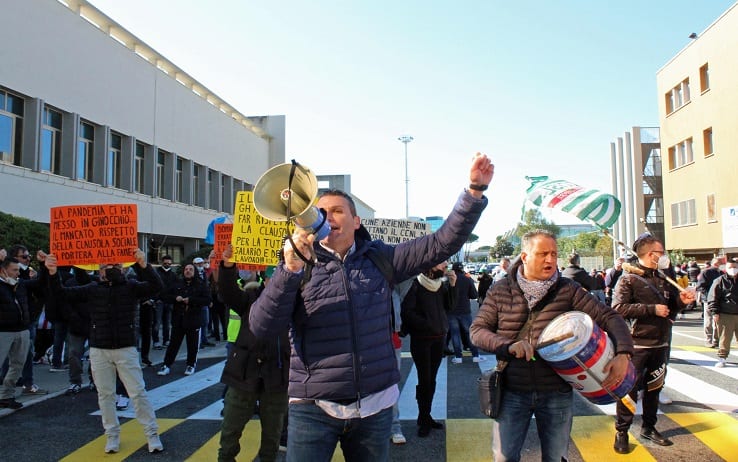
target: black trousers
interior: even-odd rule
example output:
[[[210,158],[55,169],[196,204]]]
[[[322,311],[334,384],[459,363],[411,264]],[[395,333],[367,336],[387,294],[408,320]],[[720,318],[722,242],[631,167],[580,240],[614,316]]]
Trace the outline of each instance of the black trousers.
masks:
[[[416,388],[416,399],[418,403],[418,424],[424,421],[431,419],[431,410],[433,398],[436,387],[436,376],[441,363],[446,342],[446,335],[436,338],[417,338],[411,335],[411,355],[416,367],[418,378],[418,384]]]
[[[635,385],[628,395],[636,402],[640,385],[644,388],[643,403],[642,428],[652,428],[656,425],[659,400],[659,394],[664,384],[666,372],[666,368],[669,352],[669,346],[655,348],[636,348],[632,360],[637,375]],[[616,405],[616,423],[615,427],[617,431],[627,431],[632,424],[634,416],[622,402],[618,401]]]
[[[199,347],[200,333],[200,328],[185,328],[183,325],[183,315],[173,315],[172,324],[172,328],[170,342],[165,354],[164,363],[168,367],[172,365],[179,351],[182,341],[186,336],[187,358],[186,362],[187,366],[195,366]]]

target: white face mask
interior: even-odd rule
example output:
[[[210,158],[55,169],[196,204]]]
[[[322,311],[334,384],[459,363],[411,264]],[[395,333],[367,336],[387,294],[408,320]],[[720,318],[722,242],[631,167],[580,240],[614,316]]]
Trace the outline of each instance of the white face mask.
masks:
[[[17,283],[18,282],[16,278],[12,278],[7,276],[0,276],[0,280],[1,279],[11,286],[15,286]]]
[[[19,265],[20,269],[24,271],[28,269],[28,265],[26,265],[22,263],[19,262]]]
[[[671,261],[670,263],[670,259],[667,254],[663,254],[659,257],[658,261],[657,266],[658,264],[658,269],[662,269],[663,270],[669,268]]]
[[[729,276],[734,277],[737,275],[738,275],[738,267],[732,267],[726,269],[726,272]]]

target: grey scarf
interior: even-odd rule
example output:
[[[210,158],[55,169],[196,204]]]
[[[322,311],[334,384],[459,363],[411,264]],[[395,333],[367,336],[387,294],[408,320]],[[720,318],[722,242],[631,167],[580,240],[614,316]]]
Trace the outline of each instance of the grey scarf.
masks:
[[[526,279],[523,275],[523,269],[522,265],[518,269],[518,276],[517,281],[528,303],[528,310],[532,309],[537,303],[543,299],[550,289],[556,282],[559,276],[559,272],[557,270],[549,279],[544,281],[530,280]]]

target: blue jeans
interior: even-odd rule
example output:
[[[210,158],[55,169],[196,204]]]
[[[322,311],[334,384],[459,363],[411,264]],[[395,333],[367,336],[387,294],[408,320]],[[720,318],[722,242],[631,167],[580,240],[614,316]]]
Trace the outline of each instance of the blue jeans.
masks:
[[[499,417],[493,421],[492,434],[492,443],[493,461],[498,462],[518,462],[532,416],[534,415],[540,441],[542,454],[542,462],[559,462],[568,458],[568,448],[573,418],[573,391],[569,389],[565,392],[558,391],[542,393],[532,392],[517,392],[506,390],[503,394],[502,403]]]
[[[339,440],[346,462],[364,461],[369,462],[381,462],[388,461],[392,419],[392,407],[387,408],[378,413],[365,418],[341,420],[330,416],[312,402],[289,404],[287,462],[301,462],[305,461],[330,462]]]
[[[208,342],[207,338],[207,334],[209,322],[209,306],[204,306],[201,310],[201,315],[200,338],[200,345]]]
[[[455,357],[460,358],[462,357],[462,335],[465,344],[469,345],[473,357],[479,357],[479,349],[471,343],[469,336],[469,331],[472,320],[471,314],[465,314],[461,315],[453,314],[449,314],[448,317],[449,326]]]

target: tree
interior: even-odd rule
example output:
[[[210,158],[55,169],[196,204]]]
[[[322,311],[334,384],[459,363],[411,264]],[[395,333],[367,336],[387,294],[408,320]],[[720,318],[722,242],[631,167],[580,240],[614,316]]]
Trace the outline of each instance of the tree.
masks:
[[[471,246],[472,243],[476,242],[479,238],[479,236],[471,232],[464,246],[464,261],[469,261],[469,257]]]
[[[497,236],[495,245],[490,249],[489,253],[491,258],[498,259],[504,257],[513,255],[515,249],[512,243],[511,243],[501,235]]]
[[[48,253],[49,251],[49,225],[40,223],[24,218],[0,212],[0,248],[9,249],[12,245],[21,244],[27,247],[30,253],[35,258],[36,250],[43,250]]]

